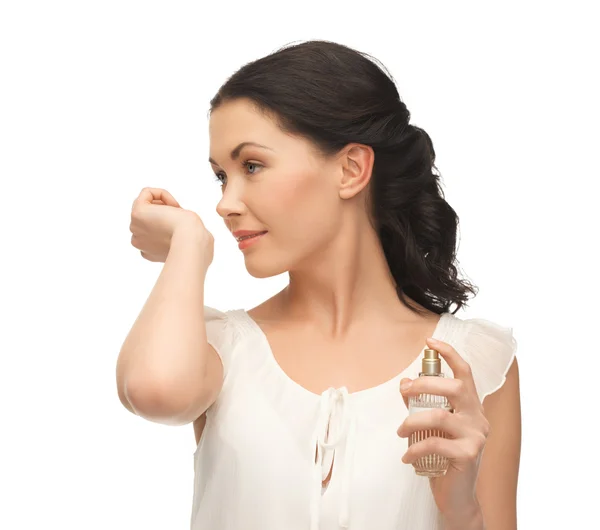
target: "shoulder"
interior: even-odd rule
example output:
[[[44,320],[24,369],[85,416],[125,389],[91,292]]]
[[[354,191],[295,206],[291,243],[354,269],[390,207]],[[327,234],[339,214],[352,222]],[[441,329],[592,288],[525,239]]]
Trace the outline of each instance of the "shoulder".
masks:
[[[269,322],[274,320],[278,320],[281,315],[283,306],[282,299],[282,294],[284,293],[285,289],[284,290],[265,300],[255,307],[247,310],[247,314],[256,322]]]
[[[514,374],[517,369],[514,361],[516,357],[517,343],[513,328],[485,318],[476,318],[462,319],[453,315],[452,316],[456,331],[454,335],[455,347],[466,361],[470,364],[478,394],[481,401],[487,396],[495,392],[503,386],[509,373]]]
[[[223,311],[208,305],[204,305],[204,321],[207,328],[207,338],[209,342],[220,340],[223,336],[223,334],[231,324],[230,311]]]
[[[228,370],[231,359],[233,348],[237,340],[238,327],[234,325],[233,313],[236,311],[232,310],[223,311],[211,306],[204,305],[204,320],[207,342],[213,348],[220,358],[225,372]]]

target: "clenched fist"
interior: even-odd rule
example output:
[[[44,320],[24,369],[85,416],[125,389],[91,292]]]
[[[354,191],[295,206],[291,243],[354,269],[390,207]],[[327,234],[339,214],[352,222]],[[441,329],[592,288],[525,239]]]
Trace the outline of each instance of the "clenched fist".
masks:
[[[203,247],[208,262],[212,262],[214,246],[214,239],[211,233],[207,230],[199,216],[194,212],[183,209],[170,193],[163,189],[157,188],[144,188],[134,202],[132,208],[130,230],[132,234],[131,244],[140,251],[142,256],[146,259],[153,262],[164,262],[169,252],[173,236],[177,234],[188,237],[190,242]]]

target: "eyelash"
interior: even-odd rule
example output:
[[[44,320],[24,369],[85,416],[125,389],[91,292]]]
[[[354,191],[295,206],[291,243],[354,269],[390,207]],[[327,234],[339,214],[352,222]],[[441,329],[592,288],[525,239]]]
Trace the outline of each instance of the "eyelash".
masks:
[[[244,161],[243,161],[241,165],[246,168],[250,165],[258,167],[264,167],[260,164],[256,163],[246,160]],[[224,184],[222,177],[224,175],[222,172],[218,172],[220,173],[215,174],[215,178],[214,180],[219,183]],[[251,173],[249,174],[253,175],[256,173]]]

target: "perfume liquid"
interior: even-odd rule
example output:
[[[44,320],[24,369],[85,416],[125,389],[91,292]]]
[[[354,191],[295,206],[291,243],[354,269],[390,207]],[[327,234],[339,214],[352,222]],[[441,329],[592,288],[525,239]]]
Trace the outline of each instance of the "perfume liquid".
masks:
[[[436,477],[445,475],[448,468],[448,459],[440,455],[434,454],[421,457],[412,464],[417,475],[429,477]],[[429,394],[421,394],[409,397],[409,415],[418,412],[428,410],[435,408],[442,408],[450,411],[452,408],[448,400],[445,396],[441,396]],[[419,377],[445,377],[441,370],[441,363],[439,354],[435,349],[425,348],[422,363],[422,372],[419,373]],[[444,431],[437,429],[428,429],[414,432],[409,438],[408,445],[410,446],[431,436],[447,438],[448,437]]]

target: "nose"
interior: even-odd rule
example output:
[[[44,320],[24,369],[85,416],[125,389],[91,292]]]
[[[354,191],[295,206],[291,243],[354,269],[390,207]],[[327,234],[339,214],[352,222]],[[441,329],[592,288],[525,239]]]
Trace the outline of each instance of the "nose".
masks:
[[[241,215],[246,211],[246,207],[244,203],[240,198],[241,190],[236,191],[236,187],[228,183],[227,187],[224,187],[222,196],[220,200],[217,204],[216,211],[224,220],[234,215]]]

